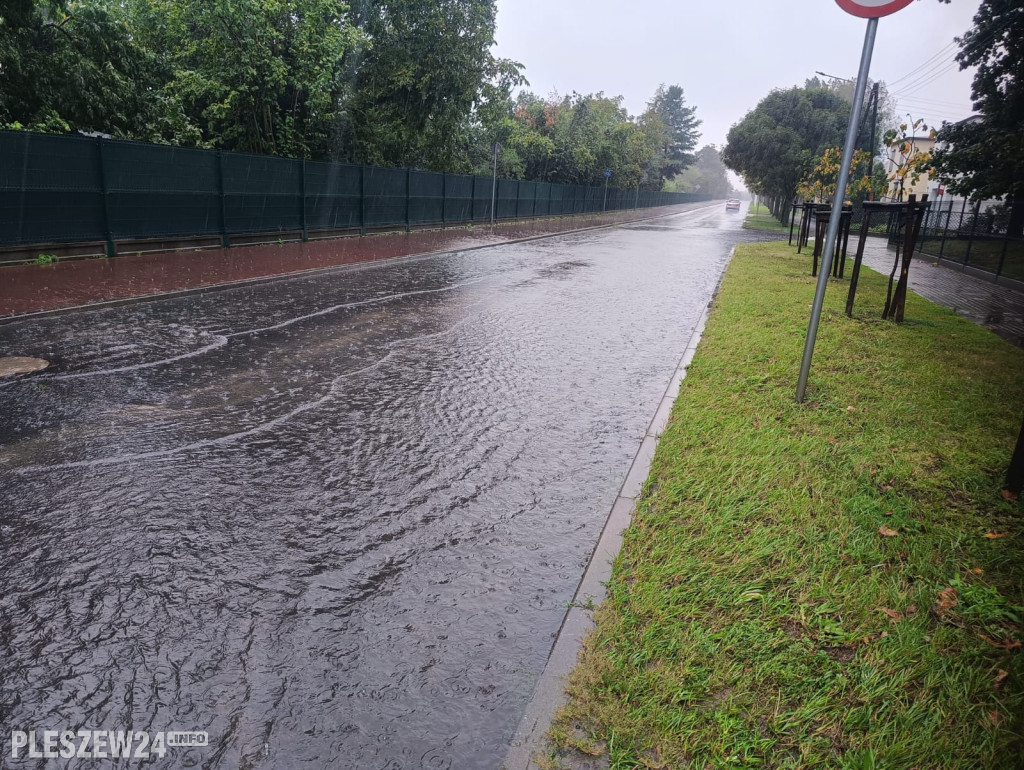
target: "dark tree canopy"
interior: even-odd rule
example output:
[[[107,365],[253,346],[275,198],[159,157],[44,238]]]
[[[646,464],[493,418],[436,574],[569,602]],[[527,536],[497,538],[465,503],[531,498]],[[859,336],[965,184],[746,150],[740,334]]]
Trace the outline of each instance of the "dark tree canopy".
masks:
[[[714,145],[705,145],[696,154],[696,162],[674,178],[666,187],[669,191],[702,193],[710,195],[716,199],[733,197],[735,191],[729,178],[727,169],[722,160],[720,150]]]
[[[784,215],[784,209],[793,198],[800,181],[813,165],[814,160],[826,149],[843,143],[851,105],[833,90],[795,87],[790,89],[773,91],[729,131],[723,158],[726,166],[742,175],[749,190],[777,203],[781,209],[773,213]]]
[[[96,130],[124,136],[147,135],[163,110],[149,88],[158,79],[153,57],[133,42],[128,29],[108,3],[90,0],[74,3],[64,0],[42,3],[35,0],[7,0],[0,9],[0,124],[41,131]]]
[[[938,133],[939,147],[933,154],[932,166],[951,192],[978,200],[1007,197],[1024,201],[1024,5],[1018,0],[982,0],[971,30],[958,40],[961,48],[956,58],[962,68],[978,67],[972,85],[973,106],[980,114],[980,120],[944,125]],[[1018,233],[1024,221],[1024,205],[1018,205],[1015,227]]]
[[[693,151],[696,147],[700,137],[698,129],[701,123],[696,117],[696,108],[686,104],[682,87],[678,85],[667,86],[660,85],[649,105],[649,109],[659,118],[666,128],[664,144],[662,150],[661,179],[667,179],[673,177],[695,162],[696,158]]]
[[[680,86],[660,87],[643,115],[629,116],[621,97],[596,93],[542,98],[519,90],[526,82],[519,63],[493,57],[496,0],[8,0],[0,5],[0,127],[53,132],[96,131],[117,137],[257,153],[459,172],[491,173],[493,144],[500,143],[499,174],[516,178],[601,185],[608,170],[612,186],[661,188],[662,178],[692,162],[699,123]]]
[[[494,42],[495,10],[494,0],[357,0],[353,7],[355,24],[366,37],[367,44],[358,52],[354,94],[346,106],[349,128],[341,143],[349,157],[365,162],[460,171],[468,171],[469,116],[480,94],[482,83],[493,73],[495,62],[489,51]]]

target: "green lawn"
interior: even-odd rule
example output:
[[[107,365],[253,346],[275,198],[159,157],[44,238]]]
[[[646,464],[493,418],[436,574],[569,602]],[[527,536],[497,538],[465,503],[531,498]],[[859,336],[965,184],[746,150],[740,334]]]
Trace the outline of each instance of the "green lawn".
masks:
[[[843,316],[847,281],[829,285],[806,405],[794,404],[793,394],[814,286],[806,259],[782,242],[739,246],[661,443],[608,590],[568,689],[571,701],[553,725],[547,766],[573,766],[576,752],[606,755],[612,768],[1020,768],[1024,727],[1024,539],[1021,504],[1005,501],[999,491],[1024,406],[1024,352],[950,312],[911,294],[903,326],[879,320],[886,282],[868,269],[862,275],[855,318]]]
[[[784,233],[789,234],[789,224],[782,224],[775,217],[771,215],[767,207],[759,203],[751,203],[749,207],[748,212],[743,224],[744,228]],[[794,228],[794,237],[795,233],[796,228]]]

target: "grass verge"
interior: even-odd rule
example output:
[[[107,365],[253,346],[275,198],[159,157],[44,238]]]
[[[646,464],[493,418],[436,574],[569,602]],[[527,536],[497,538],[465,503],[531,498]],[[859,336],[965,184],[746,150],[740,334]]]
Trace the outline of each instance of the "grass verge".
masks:
[[[603,604],[568,686],[570,701],[552,727],[550,766],[580,766],[579,755],[604,755],[612,768],[758,767],[917,768],[1020,767],[1024,724],[1024,541],[1020,504],[1004,501],[999,492],[1024,405],[1024,352],[939,306],[911,294],[903,326],[877,320],[886,289],[881,275],[864,270],[854,319],[842,315],[846,281],[830,284],[805,406],[794,404],[793,393],[814,286],[807,260],[782,243],[739,246],[658,451]]]
[[[743,224],[744,229],[761,230],[789,234],[789,225],[779,222],[775,217],[771,215],[767,207],[759,203],[751,203],[748,209],[748,212]]]

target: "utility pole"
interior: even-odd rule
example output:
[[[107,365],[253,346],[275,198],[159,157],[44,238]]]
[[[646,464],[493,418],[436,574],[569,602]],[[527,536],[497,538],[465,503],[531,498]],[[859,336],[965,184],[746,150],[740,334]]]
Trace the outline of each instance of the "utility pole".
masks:
[[[877,121],[879,90],[879,82],[874,82],[872,89],[872,120],[870,134],[868,169],[868,178],[870,179],[873,173],[873,165],[876,149],[875,144]],[[869,199],[873,199],[873,192],[869,192]]]
[[[605,177],[604,194],[602,209],[603,213],[606,209],[608,184],[611,173],[610,169],[604,172]]]

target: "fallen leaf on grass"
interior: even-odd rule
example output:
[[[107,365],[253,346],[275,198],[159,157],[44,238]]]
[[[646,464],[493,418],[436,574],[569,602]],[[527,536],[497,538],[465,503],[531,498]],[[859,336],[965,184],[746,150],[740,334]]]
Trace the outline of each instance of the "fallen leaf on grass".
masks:
[[[892,623],[898,623],[903,620],[904,616],[901,612],[889,608],[883,607],[879,609],[889,617]]]
[[[904,611],[906,617],[910,617],[916,613],[918,608],[916,604],[911,604],[906,607]]]
[[[956,607],[958,604],[957,592],[955,588],[950,586],[944,589],[939,592],[939,600],[935,606],[935,613],[941,616],[947,611]]]
[[[1002,721],[1002,715],[997,711],[992,711],[988,713],[988,719],[993,725],[998,726]]]
[[[1009,638],[1004,640],[994,640],[987,636],[979,634],[980,638],[989,644],[997,648],[1011,651],[1022,647],[1021,641]]]
[[[1006,501],[1017,502],[1019,499],[1019,494],[1008,489],[1004,489],[1000,491],[1002,496]]]
[[[890,509],[886,511],[884,515],[886,516],[890,516],[894,515],[894,510],[892,509]]]
[[[896,537],[898,534],[898,532],[884,525],[879,528],[878,532],[881,536],[886,537]]]
[[[1008,678],[1009,674],[1006,670],[997,669],[997,674],[993,684],[994,689],[998,690],[1001,689],[1003,682]]]
[[[846,408],[846,411],[851,412],[855,411],[855,407],[851,405]]]
[[[979,575],[979,576],[983,574],[983,570],[981,568],[975,567],[969,570],[972,574]]]
[[[1002,538],[1008,536],[1009,533],[1003,533],[987,532],[983,537],[987,539],[997,539]]]

